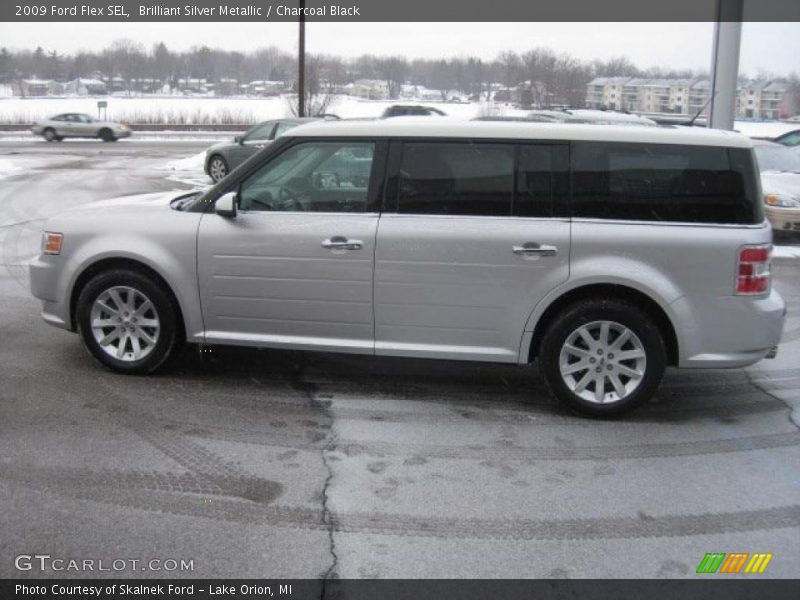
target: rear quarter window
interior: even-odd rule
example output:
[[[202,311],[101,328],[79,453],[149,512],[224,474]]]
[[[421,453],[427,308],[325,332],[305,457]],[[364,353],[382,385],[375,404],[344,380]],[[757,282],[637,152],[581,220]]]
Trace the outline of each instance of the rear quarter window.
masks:
[[[755,164],[751,150],[719,147],[625,143],[579,142],[573,146],[573,216],[579,217],[623,220],[726,224],[755,224],[763,221]]]

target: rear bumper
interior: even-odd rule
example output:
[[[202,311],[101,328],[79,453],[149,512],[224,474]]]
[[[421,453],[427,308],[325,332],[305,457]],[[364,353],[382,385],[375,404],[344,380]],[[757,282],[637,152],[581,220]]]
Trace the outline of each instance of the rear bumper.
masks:
[[[769,356],[780,342],[787,314],[785,303],[777,291],[773,290],[769,295],[762,297],[731,296],[720,298],[694,298],[682,297],[669,305],[677,319],[676,326],[680,354],[678,366],[689,368],[729,368],[747,366]]]
[[[115,137],[120,138],[126,138],[131,136],[132,132],[129,130],[125,131],[115,131],[114,133]]]

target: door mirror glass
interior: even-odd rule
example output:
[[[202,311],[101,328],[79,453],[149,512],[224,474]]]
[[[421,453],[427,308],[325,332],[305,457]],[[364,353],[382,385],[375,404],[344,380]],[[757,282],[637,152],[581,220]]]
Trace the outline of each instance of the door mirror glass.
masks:
[[[228,192],[216,200],[215,207],[215,213],[221,217],[230,218],[235,218],[237,213],[237,196],[236,192]]]
[[[243,136],[238,135],[234,137],[234,143],[241,144],[243,141]]]

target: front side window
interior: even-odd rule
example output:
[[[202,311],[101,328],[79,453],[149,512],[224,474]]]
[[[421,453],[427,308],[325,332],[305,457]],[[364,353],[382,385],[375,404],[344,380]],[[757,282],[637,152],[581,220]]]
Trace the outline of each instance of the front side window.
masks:
[[[375,148],[372,142],[327,141],[300,142],[287,149],[244,180],[239,190],[239,209],[247,211],[334,212],[367,212],[368,190]]]
[[[759,205],[748,182],[752,171],[752,161],[739,160],[737,150],[719,147],[626,143],[578,142],[573,147],[573,216],[625,220],[739,224],[760,222]]]

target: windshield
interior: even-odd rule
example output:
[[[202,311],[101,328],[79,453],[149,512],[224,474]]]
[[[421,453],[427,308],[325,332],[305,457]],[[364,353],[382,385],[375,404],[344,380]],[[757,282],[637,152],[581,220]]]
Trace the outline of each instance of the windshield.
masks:
[[[756,146],[755,149],[759,165],[761,171],[787,172],[800,173],[800,154],[791,151],[789,148],[776,146]]]

